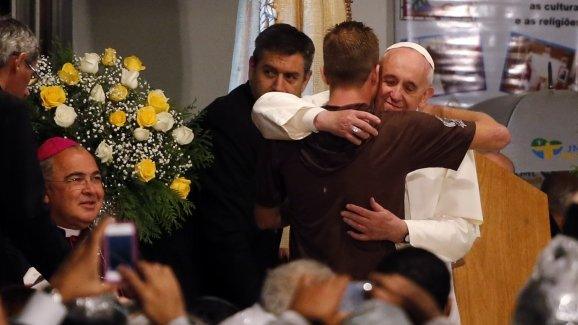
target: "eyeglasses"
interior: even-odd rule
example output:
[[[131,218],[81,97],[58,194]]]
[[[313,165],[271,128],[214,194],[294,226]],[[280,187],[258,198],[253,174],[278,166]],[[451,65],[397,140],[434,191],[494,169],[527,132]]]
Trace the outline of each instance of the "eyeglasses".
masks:
[[[30,63],[25,60],[25,62],[28,67],[33,73],[34,79],[40,79],[39,73],[37,69],[38,68],[33,67]]]
[[[37,68],[33,67],[31,63],[26,60],[24,60],[28,68],[32,71],[33,76],[30,80],[28,85],[32,85],[41,78],[38,71]],[[14,52],[10,55],[14,55],[17,56],[21,54],[21,52]]]
[[[49,182],[64,183],[69,189],[74,190],[79,190],[83,189],[88,185],[99,187],[103,186],[102,175],[93,175],[91,176],[71,176],[63,180],[46,180],[44,181]]]

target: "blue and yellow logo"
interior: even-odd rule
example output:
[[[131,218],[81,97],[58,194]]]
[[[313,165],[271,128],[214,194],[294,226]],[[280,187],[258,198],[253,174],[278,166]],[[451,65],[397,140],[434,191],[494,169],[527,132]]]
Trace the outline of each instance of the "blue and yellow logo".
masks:
[[[563,144],[558,140],[551,140],[549,141],[545,139],[541,138],[537,138],[532,141],[531,145],[532,147],[532,151],[535,155],[541,159],[549,160],[558,155],[562,152],[563,148]]]

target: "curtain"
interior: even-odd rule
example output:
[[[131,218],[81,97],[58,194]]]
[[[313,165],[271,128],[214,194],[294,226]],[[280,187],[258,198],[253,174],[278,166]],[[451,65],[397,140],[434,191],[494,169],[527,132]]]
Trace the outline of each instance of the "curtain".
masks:
[[[350,18],[350,0],[275,0],[274,4],[277,14],[277,18],[276,22],[291,24],[304,32],[312,39],[315,46],[315,55],[312,66],[312,76],[304,94],[308,94],[317,93],[328,89],[327,85],[323,81],[321,75],[320,70],[323,65],[323,38],[327,30],[335,25],[344,21]]]
[[[249,61],[254,49],[254,41],[260,32],[269,26],[275,23],[276,13],[274,7],[273,0],[239,0],[238,7],[235,40],[230,77],[229,90],[230,91],[248,80]]]

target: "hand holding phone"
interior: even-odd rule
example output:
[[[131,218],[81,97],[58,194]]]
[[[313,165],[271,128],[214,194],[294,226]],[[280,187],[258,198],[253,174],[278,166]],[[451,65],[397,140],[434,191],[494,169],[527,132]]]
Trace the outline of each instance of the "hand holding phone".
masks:
[[[103,248],[105,271],[104,279],[108,282],[121,282],[121,275],[117,270],[118,266],[123,265],[134,268],[138,257],[136,239],[136,229],[134,224],[129,222],[123,223],[114,223],[107,226],[104,233]]]

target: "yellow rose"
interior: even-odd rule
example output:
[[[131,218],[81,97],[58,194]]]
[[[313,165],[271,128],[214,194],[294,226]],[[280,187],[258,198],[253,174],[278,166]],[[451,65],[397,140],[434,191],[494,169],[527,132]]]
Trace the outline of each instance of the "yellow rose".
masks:
[[[138,57],[133,55],[134,56],[129,56],[124,59],[123,61],[124,65],[128,70],[133,71],[140,71],[145,70],[146,67],[142,64],[142,62]]]
[[[151,106],[146,106],[139,109],[138,108],[137,115],[137,122],[140,127],[150,127],[156,124],[157,120],[156,115],[155,108]]]
[[[110,66],[114,66],[116,61],[116,50],[111,48],[106,48],[102,56],[102,57],[101,61],[103,65]]]
[[[128,95],[128,89],[124,86],[121,84],[117,84],[110,90],[109,94],[109,98],[113,101],[121,101],[125,100]]]
[[[63,88],[60,86],[49,86],[47,87],[43,87],[40,92],[40,97],[43,105],[46,109],[50,109],[58,106],[62,104],[66,101],[66,95]]]
[[[61,81],[68,85],[74,85],[78,83],[80,79],[80,76],[78,70],[70,63],[65,63],[60,71],[58,71],[58,75]]]
[[[140,181],[147,182],[155,178],[156,169],[156,165],[155,164],[152,160],[148,159],[144,159],[139,162],[139,163],[135,165],[135,171]]]
[[[125,112],[121,110],[117,110],[109,115],[109,122],[114,125],[119,127],[125,125],[126,121],[126,114]]]
[[[170,186],[170,188],[176,192],[182,199],[186,199],[190,191],[190,185],[191,181],[185,178],[181,177],[176,177],[173,181]]]
[[[155,108],[156,112],[156,113],[165,112],[169,110],[168,98],[165,96],[163,91],[159,89],[151,91],[150,91],[147,97],[148,106],[149,105]]]

